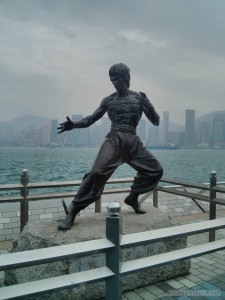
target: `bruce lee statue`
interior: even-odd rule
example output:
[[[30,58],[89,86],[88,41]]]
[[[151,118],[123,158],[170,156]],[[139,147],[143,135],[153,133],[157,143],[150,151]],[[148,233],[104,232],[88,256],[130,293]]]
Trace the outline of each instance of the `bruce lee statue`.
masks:
[[[74,122],[69,118],[58,127],[59,133],[77,128],[85,128],[90,126],[101,118],[102,118],[106,111],[111,122],[111,127],[110,131],[106,136],[90,172],[84,175],[82,182],[70,206],[69,212],[64,219],[59,222],[58,230],[67,230],[71,228],[78,213],[100,198],[103,192],[105,184],[120,164],[126,163],[138,172],[137,173],[131,186],[131,191],[124,201],[127,205],[131,206],[136,214],[144,214],[146,211],[142,209],[138,202],[139,195],[146,193],[154,189],[163,175],[163,169],[160,163],[154,156],[143,144],[140,139],[136,134],[136,129],[143,113],[153,125],[158,126],[160,119],[152,104],[143,92],[135,92],[129,89],[130,85],[130,70],[123,62],[112,66],[109,70],[109,77],[116,91],[103,99],[100,105],[93,114],[84,118],[79,121]]]

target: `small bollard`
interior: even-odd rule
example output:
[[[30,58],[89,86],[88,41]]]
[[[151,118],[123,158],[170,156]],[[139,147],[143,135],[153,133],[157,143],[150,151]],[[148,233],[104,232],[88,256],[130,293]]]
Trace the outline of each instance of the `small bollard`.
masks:
[[[120,244],[121,244],[122,232],[121,207],[118,202],[114,201],[109,204],[107,208],[108,212],[108,216],[106,218],[106,238],[114,244],[114,247],[106,251],[106,266],[115,274],[111,278],[106,279],[106,299],[109,300],[116,300],[114,299],[121,300],[122,298],[122,281],[120,271],[121,273],[122,257],[122,250]]]
[[[107,209],[109,216],[116,217],[120,215],[121,211],[121,207],[119,203],[120,202],[114,201],[112,202],[110,202],[107,208]]]
[[[22,185],[20,193],[22,198],[20,204],[20,213],[21,211],[20,220],[20,231],[22,231],[28,220],[28,202],[27,200],[29,192],[28,188],[29,180],[29,176],[28,171],[27,169],[23,169],[21,175],[21,185]]]

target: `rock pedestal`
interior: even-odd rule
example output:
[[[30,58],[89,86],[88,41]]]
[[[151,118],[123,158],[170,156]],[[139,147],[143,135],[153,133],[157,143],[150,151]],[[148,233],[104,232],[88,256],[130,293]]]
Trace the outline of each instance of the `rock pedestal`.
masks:
[[[30,221],[25,227],[18,240],[14,242],[13,252],[56,246],[102,238],[105,237],[106,216],[105,212],[100,214],[85,215],[76,218],[74,226],[68,231],[62,232],[57,229],[57,220]],[[87,270],[105,265],[105,254],[98,254],[84,257],[24,268],[6,272],[6,284],[10,285],[13,284],[26,282]],[[190,261],[185,261],[173,262],[168,265],[159,267],[149,270],[140,272],[122,277],[122,288],[123,292],[131,290],[181,275],[188,274],[190,267]],[[146,204],[145,208],[148,212],[144,215],[136,215],[132,210],[126,210],[122,212],[123,218],[123,234],[135,233],[173,226],[171,220],[166,213]],[[177,238],[173,239],[141,246],[131,247],[123,250],[123,261],[125,261],[180,249],[186,247],[186,238]],[[62,299],[91,300],[104,298],[105,292],[105,282],[90,284],[72,289],[44,295],[30,299],[48,299],[55,300]]]

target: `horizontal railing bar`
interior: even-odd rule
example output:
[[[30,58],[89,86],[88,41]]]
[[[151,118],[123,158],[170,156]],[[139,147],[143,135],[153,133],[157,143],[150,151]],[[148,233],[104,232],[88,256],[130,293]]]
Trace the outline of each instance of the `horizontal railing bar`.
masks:
[[[20,196],[2,196],[4,197],[0,197],[0,203],[8,202],[10,203],[14,202],[18,202],[22,200],[23,198]]]
[[[219,187],[217,186],[212,189],[215,191],[221,193],[225,193],[225,188],[223,187]]]
[[[53,182],[49,182],[29,183],[28,187],[31,189],[42,188],[63,187],[74,186],[78,186],[80,185],[82,181],[80,180],[78,181],[60,181],[56,182],[56,181]],[[106,182],[106,184],[111,184],[124,183],[128,183],[133,182],[133,178],[114,178],[116,179],[111,179]]]
[[[122,235],[121,247],[123,248],[140,245],[141,244],[145,244],[149,243],[158,242],[166,239],[177,238],[183,236],[187,236],[201,233],[206,232],[212,229],[217,229],[225,228],[225,218],[221,218],[213,220],[203,221],[189,224],[179,225],[171,227],[136,233],[132,234]]]
[[[204,184],[197,183],[197,184],[192,183],[178,180],[176,179],[163,178],[165,177],[161,178],[160,182],[170,183],[174,184],[188,187],[201,189],[206,190],[210,190],[210,187]]]
[[[192,198],[203,201],[209,202],[209,197],[207,196],[197,194],[189,192],[182,191],[175,189],[170,188],[168,189],[165,187],[157,186],[157,190],[160,191],[173,194],[178,195],[180,195],[186,197]]]
[[[80,180],[76,180],[78,181],[64,181],[44,182],[31,182],[28,184],[28,188],[32,189],[41,188],[64,187],[73,186],[78,186],[80,185],[82,181]],[[200,183],[196,184],[182,181],[175,179],[173,179],[165,178],[164,177],[159,181],[167,183],[175,184],[179,186],[185,186],[207,190],[209,190],[209,183],[200,184]],[[106,182],[106,184],[129,183],[133,182],[133,178],[129,177],[125,178],[117,178],[111,179]],[[0,185],[0,191],[7,190],[17,190],[21,189],[22,185],[20,184],[7,184],[3,185]],[[215,190],[218,191],[225,192],[225,188],[216,187]],[[225,182],[218,182],[217,185],[225,184]]]
[[[128,274],[146,270],[147,269],[153,268],[167,264],[176,261],[193,258],[199,256],[217,251],[225,249],[225,239],[209,243],[198,245],[193,246],[177,250],[161,254],[155,255],[148,257],[125,262],[122,264],[121,275],[126,275]]]
[[[76,243],[65,245],[51,247],[25,251],[5,254],[0,255],[0,271],[7,270],[34,265],[42,264],[70,258],[85,256],[102,252],[115,246],[109,240],[105,239],[97,239],[99,240],[94,240]]]
[[[104,280],[113,276],[115,274],[106,267],[103,267],[71,274],[64,275],[36,281],[30,282],[0,288],[0,300],[19,299],[23,299],[26,297],[41,295],[43,294],[60,290],[69,289],[73,288],[82,284],[91,283]]]
[[[212,200],[214,201],[213,202],[217,203],[215,204],[225,205],[225,198],[216,198]]]
[[[63,192],[57,193],[39,194],[29,195],[27,198],[27,200],[32,201],[41,200],[45,200],[63,198],[70,198],[75,196],[76,194],[77,193],[73,191],[71,192]],[[105,189],[103,192],[103,194],[109,194],[126,193],[130,192],[130,188],[125,188],[121,189]],[[0,197],[0,203],[3,202],[12,202],[21,201],[23,198],[20,196],[9,196],[5,197]]]
[[[17,190],[21,189],[22,185],[20,184],[7,184],[3,185],[0,185],[0,191],[9,190]]]

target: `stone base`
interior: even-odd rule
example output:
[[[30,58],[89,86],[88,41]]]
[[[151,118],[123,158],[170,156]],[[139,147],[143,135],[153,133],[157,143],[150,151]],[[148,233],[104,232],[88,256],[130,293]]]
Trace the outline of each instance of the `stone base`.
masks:
[[[17,252],[27,250],[42,248],[86,241],[105,237],[106,215],[105,213],[76,217],[75,224],[69,231],[64,232],[57,230],[57,220],[48,220],[28,222],[20,236],[19,240],[14,242],[12,252]],[[47,278],[86,270],[98,267],[105,266],[105,254],[99,254],[86,257],[68,260],[36,266],[24,268],[6,272],[6,284],[9,285]],[[131,290],[182,275],[188,274],[190,267],[190,261],[186,260],[172,263],[168,265],[136,273],[122,277],[122,288],[123,292]],[[171,220],[167,214],[145,203],[144,207],[148,212],[144,215],[137,215],[131,210],[127,210],[123,211],[123,234],[135,233],[173,226]],[[123,250],[123,261],[135,259],[179,249],[186,247],[186,238],[178,238],[143,246],[131,247]],[[55,293],[48,294],[33,298],[31,299],[71,299],[82,300],[87,299],[91,300],[104,298],[105,292],[105,282],[101,282]]]

